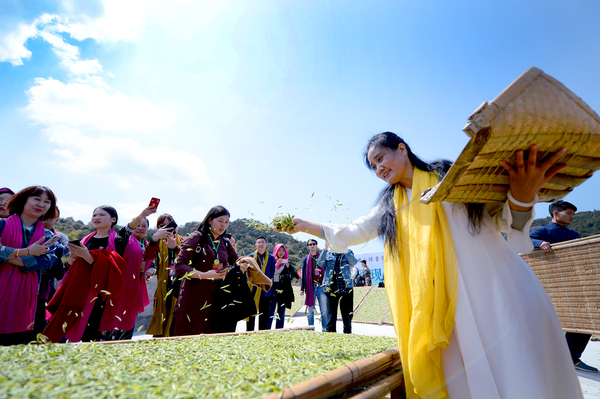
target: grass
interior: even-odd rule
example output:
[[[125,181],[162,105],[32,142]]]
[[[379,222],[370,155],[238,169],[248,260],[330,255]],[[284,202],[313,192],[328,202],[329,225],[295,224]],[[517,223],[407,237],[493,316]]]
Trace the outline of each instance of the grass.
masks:
[[[295,301],[292,303],[292,307],[290,309],[286,309],[286,317],[290,317],[292,315],[304,305],[305,296],[300,296],[300,285],[296,285],[292,287],[294,292]]]
[[[0,347],[0,397],[5,398],[177,398],[259,398],[357,360],[373,355],[396,345],[396,338],[390,338],[335,334],[323,334],[306,331],[274,332],[235,336],[205,336],[187,339],[144,341],[134,343],[110,345],[90,344],[55,344]]]
[[[371,322],[374,323],[378,323],[385,313],[388,307],[388,302],[385,289],[383,288],[373,288],[359,309],[354,314],[353,321]]]

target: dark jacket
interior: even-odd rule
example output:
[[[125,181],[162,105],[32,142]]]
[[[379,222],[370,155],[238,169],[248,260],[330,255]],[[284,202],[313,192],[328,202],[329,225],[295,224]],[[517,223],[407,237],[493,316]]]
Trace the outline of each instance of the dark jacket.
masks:
[[[564,226],[562,226],[554,222],[550,222],[549,224],[535,229],[530,232],[530,238],[535,248],[540,248],[542,242],[546,241],[552,244],[558,243],[575,239],[580,238],[578,233]]]
[[[299,279],[296,269],[290,264],[288,268],[284,266],[284,270],[281,273],[276,287],[277,293],[276,291],[277,303],[284,304],[287,309],[290,309],[292,304],[295,300],[295,298],[292,286],[292,281]]]
[[[307,261],[310,254],[308,256],[303,259],[302,263],[301,284],[301,291],[306,291],[306,285]],[[314,263],[313,267],[319,267],[321,270],[321,274],[324,275],[324,267],[320,266],[318,266],[318,258]],[[316,254],[319,255],[321,254]]]
[[[254,301],[254,297],[249,288],[246,275],[237,265],[228,271],[222,285],[216,292],[213,298],[213,308],[211,321],[213,331],[218,332],[228,332],[230,326],[238,321],[257,314],[257,309]]]

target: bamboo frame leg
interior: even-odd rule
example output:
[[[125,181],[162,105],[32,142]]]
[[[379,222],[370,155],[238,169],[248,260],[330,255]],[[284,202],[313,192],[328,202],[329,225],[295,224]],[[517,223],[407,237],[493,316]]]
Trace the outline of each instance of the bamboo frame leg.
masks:
[[[404,382],[403,381],[402,385],[391,391],[391,399],[406,399],[406,394],[404,384]]]

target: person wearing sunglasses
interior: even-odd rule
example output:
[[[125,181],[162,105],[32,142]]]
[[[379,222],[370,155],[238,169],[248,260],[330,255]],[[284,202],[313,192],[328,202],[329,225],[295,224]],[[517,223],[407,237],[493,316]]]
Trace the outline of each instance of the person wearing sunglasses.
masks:
[[[328,300],[322,284],[324,273],[324,268],[317,265],[319,255],[317,241],[313,239],[309,239],[306,246],[310,253],[303,259],[302,264],[301,287],[300,295],[305,297],[305,304],[307,307],[307,316],[309,325],[314,327],[314,315],[316,303],[318,300],[321,317],[322,331],[325,332],[328,320]]]

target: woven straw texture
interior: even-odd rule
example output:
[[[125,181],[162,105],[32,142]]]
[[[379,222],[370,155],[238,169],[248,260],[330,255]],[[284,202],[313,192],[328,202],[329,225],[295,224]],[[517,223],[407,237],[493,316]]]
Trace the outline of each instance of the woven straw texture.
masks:
[[[508,175],[500,165],[502,159],[514,165],[516,161],[515,151],[528,149],[531,144],[538,144],[538,160],[542,161],[561,148],[566,147],[569,151],[558,162],[569,166],[545,184],[539,192],[540,201],[552,202],[562,198],[592,175],[595,170],[600,169],[600,117],[578,97],[563,85],[537,68],[530,68],[490,103],[485,103],[469,118],[469,122],[463,130],[472,138],[441,183],[424,198],[422,202],[438,201],[463,202],[504,202],[509,188]]]
[[[594,334],[600,334],[600,234],[590,237],[552,245],[553,251],[549,253],[538,251],[522,256],[536,274],[548,293],[554,305],[563,328],[566,331]]]

